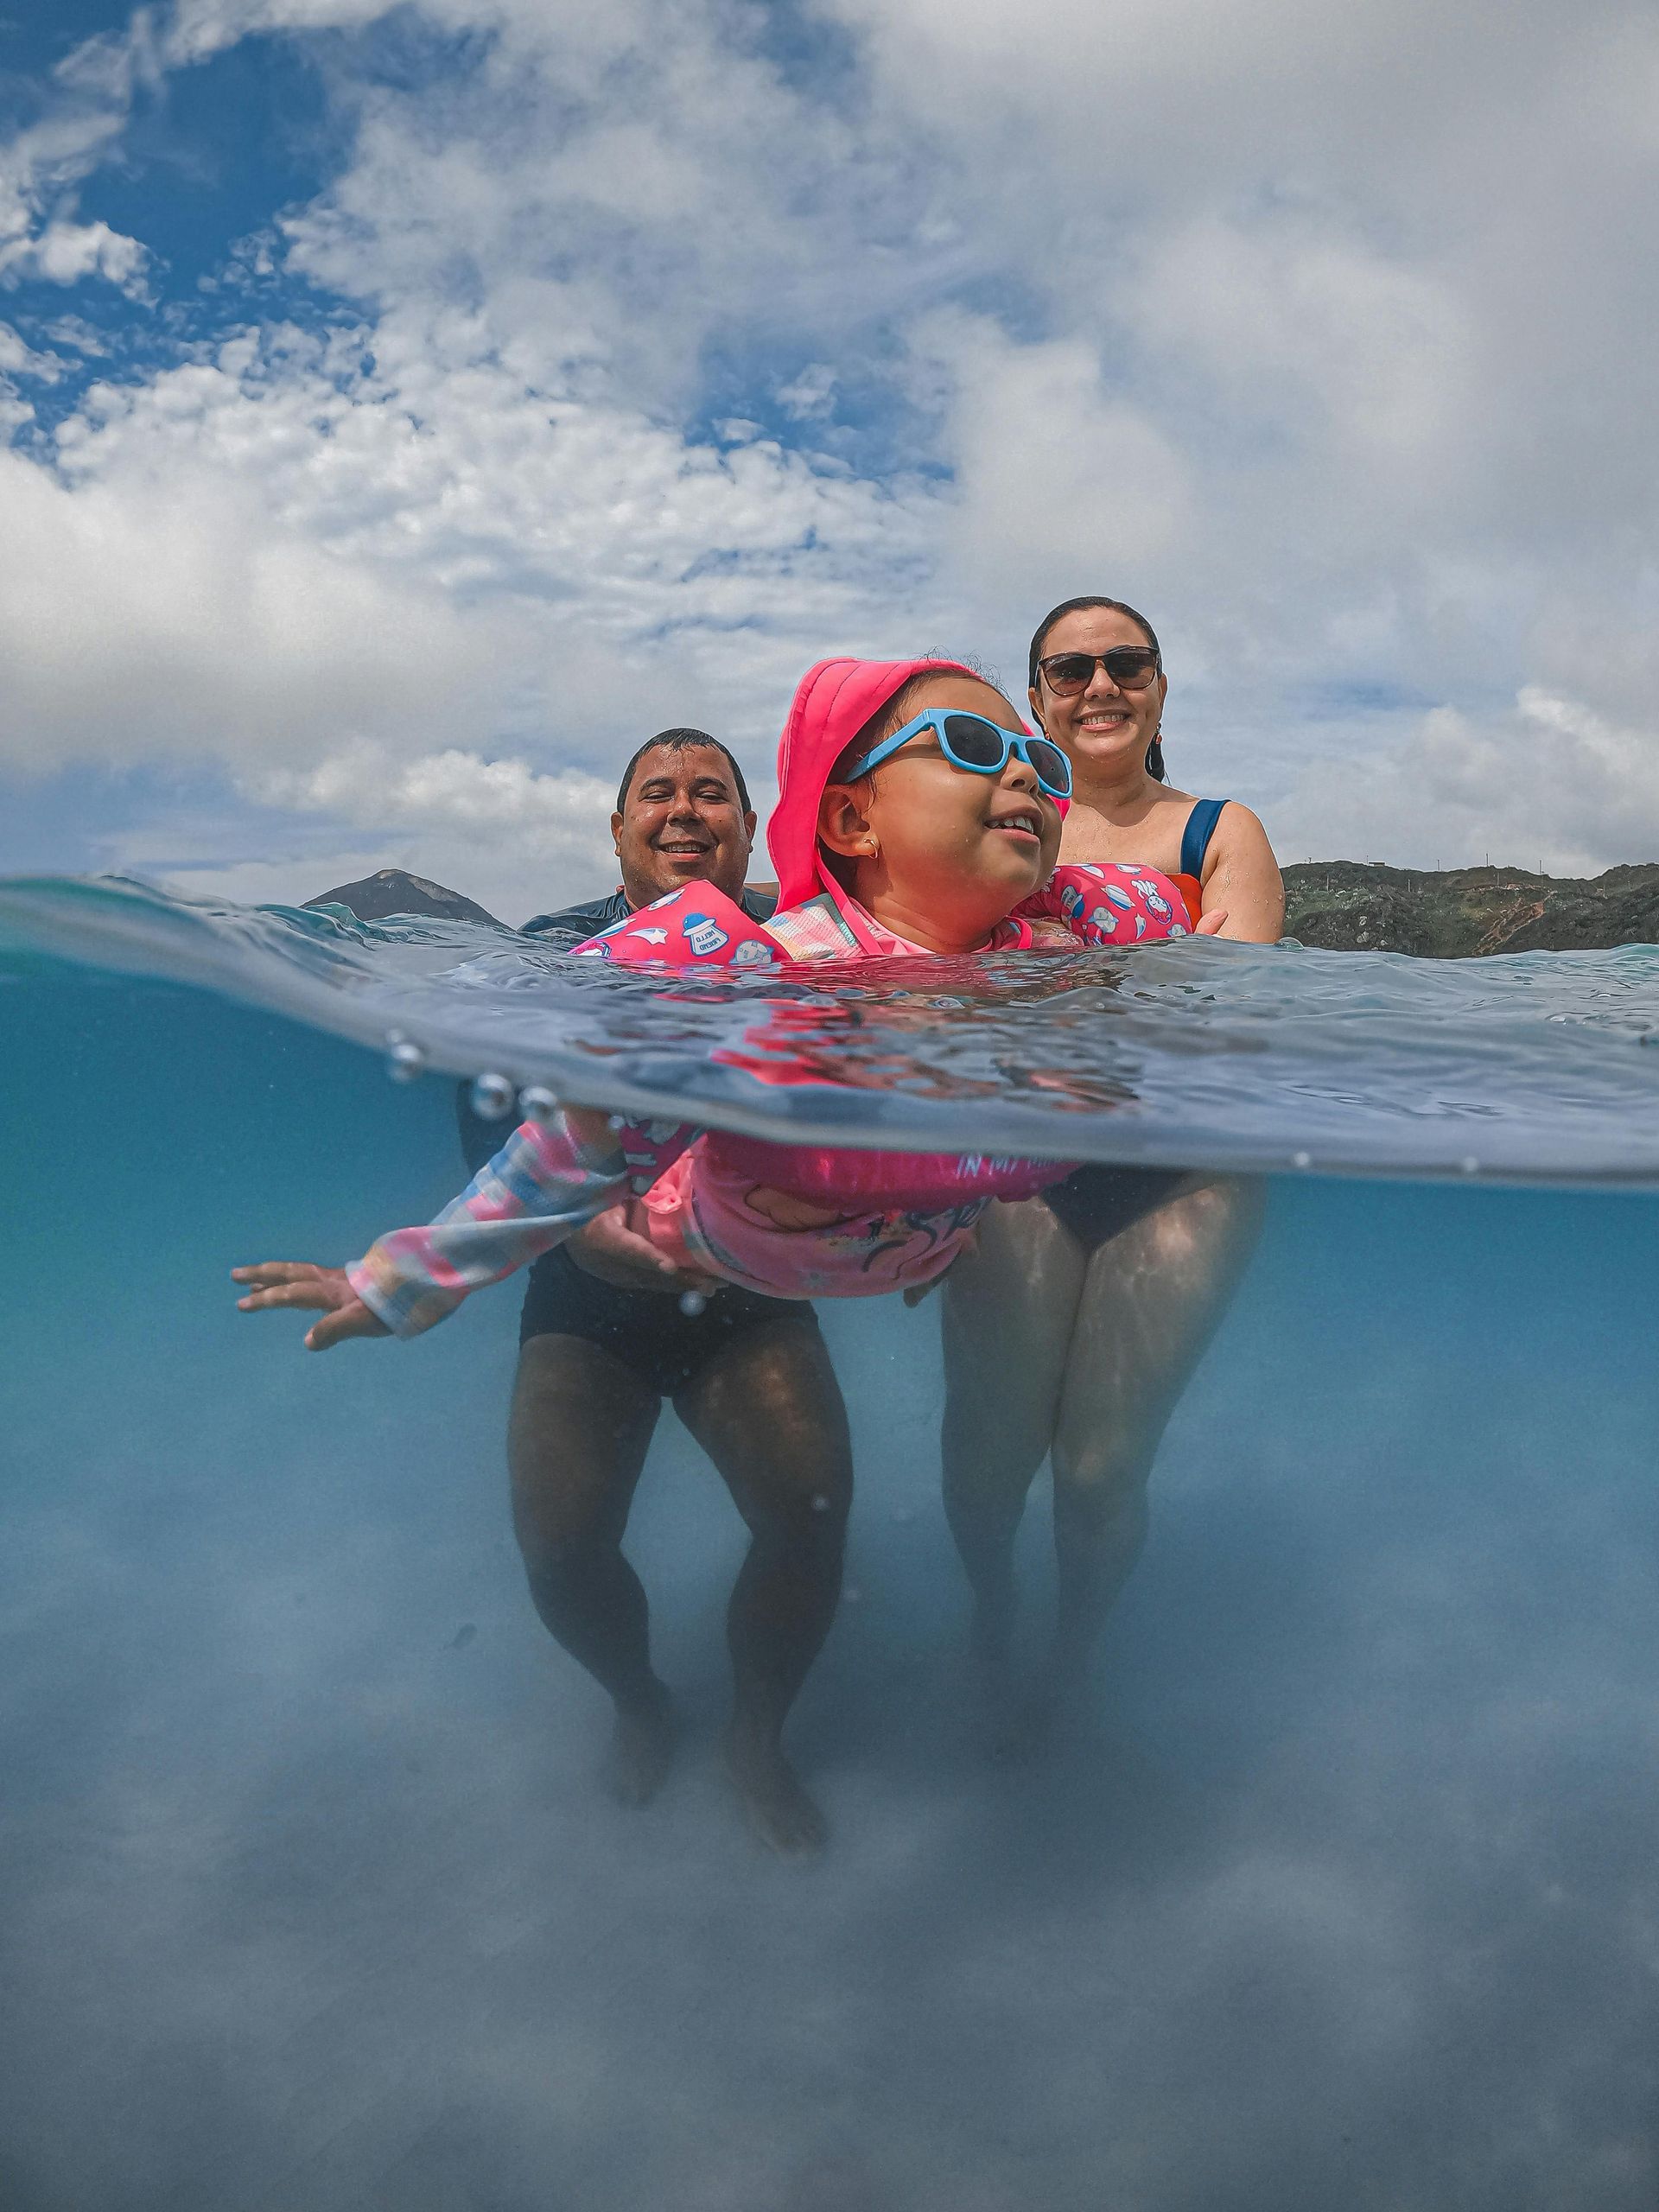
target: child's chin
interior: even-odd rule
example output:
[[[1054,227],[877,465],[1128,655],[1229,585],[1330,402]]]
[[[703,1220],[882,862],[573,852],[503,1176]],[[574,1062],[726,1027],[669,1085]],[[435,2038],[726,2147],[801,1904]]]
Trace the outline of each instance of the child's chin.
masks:
[[[998,920],[1005,919],[1018,906],[1040,888],[1049,871],[1039,865],[1024,870],[1002,872],[996,880],[995,893]]]
[[[1018,883],[1021,887],[1018,895],[1023,897],[1038,888],[1052,872],[1054,862],[1042,849],[1007,838],[1008,849],[1001,855],[997,879],[1000,883]]]

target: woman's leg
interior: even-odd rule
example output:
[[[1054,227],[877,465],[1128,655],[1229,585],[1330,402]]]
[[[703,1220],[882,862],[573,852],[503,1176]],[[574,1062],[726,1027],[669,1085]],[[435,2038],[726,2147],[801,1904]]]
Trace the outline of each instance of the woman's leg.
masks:
[[[1260,1233],[1266,1186],[1259,1179],[1225,1179],[1194,1184],[1099,1245],[1090,1260],[1074,1331],[1052,1446],[1058,1592],[1052,1691],[1062,1696],[1081,1680],[1104,1618],[1139,1555],[1147,1529],[1147,1482],[1165,1427],[1230,1300]]]
[[[944,1281],[942,1327],[946,1395],[942,1437],[944,1495],[948,1520],[975,1597],[973,1646],[983,1662],[998,1670],[1007,1663],[1014,1605],[1014,1556],[1015,1538],[1031,1483],[1050,1450],[1060,1409],[1073,1329],[1089,1268],[1085,1251],[1040,1200],[989,1207],[979,1225],[976,1245],[957,1260]]]

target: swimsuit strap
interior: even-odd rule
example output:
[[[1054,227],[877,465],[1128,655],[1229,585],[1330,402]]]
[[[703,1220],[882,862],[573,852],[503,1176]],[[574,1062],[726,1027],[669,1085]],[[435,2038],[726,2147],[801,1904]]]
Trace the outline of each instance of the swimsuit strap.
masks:
[[[1192,805],[1184,830],[1178,874],[1201,880],[1203,863],[1219,817],[1228,800],[1200,799]]]

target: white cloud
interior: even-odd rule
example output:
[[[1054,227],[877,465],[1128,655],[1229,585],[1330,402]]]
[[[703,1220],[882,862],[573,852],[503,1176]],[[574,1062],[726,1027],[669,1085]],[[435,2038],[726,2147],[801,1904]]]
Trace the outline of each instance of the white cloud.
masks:
[[[0,657],[6,665],[0,761],[22,772],[86,758],[123,762],[191,754],[309,753],[349,733],[432,733],[465,710],[469,676],[482,680],[487,638],[467,635],[452,607],[421,580],[380,577],[274,517],[255,483],[178,454],[172,468],[135,465],[67,485],[28,457],[0,452]]]
[[[306,772],[276,772],[259,779],[260,795],[271,803],[305,810],[346,813],[359,819],[372,812],[397,825],[456,824],[477,834],[520,831],[552,841],[571,836],[586,842],[598,826],[607,824],[615,797],[609,784],[591,775],[538,775],[520,760],[485,760],[458,749],[399,763],[374,750],[357,749]]]
[[[1547,1],[1522,19],[1370,0],[1345,10],[1130,0],[1103,26],[1081,0],[1043,0],[1019,15],[981,0],[820,0],[849,38],[850,72],[815,83],[779,24],[709,4],[551,8],[542,0],[423,0],[422,21],[475,40],[441,75],[359,72],[348,36],[330,45],[327,84],[352,150],[334,182],[283,220],[287,270],[359,303],[359,327],[330,336],[270,325],[90,395],[61,431],[54,464],[21,449],[0,459],[10,528],[0,545],[0,759],[216,760],[244,780],[359,759],[518,760],[527,777],[607,772],[649,728],[687,719],[716,728],[760,767],[795,674],[819,653],[946,640],[1013,670],[1034,615],[1074,589],[1106,588],[1147,605],[1169,645],[1179,772],[1253,799],[1292,850],[1321,822],[1362,849],[1441,839],[1459,807],[1425,732],[1499,730],[1526,753],[1547,742],[1522,710],[1494,719],[1490,701],[1545,690],[1644,746],[1659,677],[1652,608],[1648,355],[1659,269],[1641,249],[1659,149],[1645,89],[1659,83],[1659,33],[1626,0]],[[352,31],[393,14],[380,0],[181,0],[65,67],[60,103],[0,166],[0,253],[67,282],[143,283],[145,253],[74,204],[93,164],[118,144],[132,87],[257,35]],[[1647,817],[1612,805],[1583,741],[1565,754],[1595,803],[1512,775],[1498,835],[1603,861],[1640,856]],[[745,429],[721,448],[700,429],[703,409]]]
[[[245,37],[275,32],[334,29],[367,24],[390,13],[393,0],[177,0],[164,31],[164,52],[175,65],[203,61]]]
[[[1342,461],[1344,480],[1390,508],[1402,486],[1417,504],[1426,492],[1443,496],[1448,471],[1458,470],[1458,438],[1469,419],[1474,374],[1464,306],[1452,285],[1381,251],[1352,230],[1299,208],[1248,222],[1205,216],[1151,244],[1117,289],[1120,312],[1128,317],[1131,294],[1154,304],[1146,323],[1147,345],[1167,376],[1198,372],[1225,401],[1229,418],[1260,440],[1295,441]]]
[[[0,144],[0,287],[10,287],[31,276],[63,286],[96,275],[135,297],[142,294],[146,253],[141,244],[99,221],[80,224],[73,214],[74,189],[117,140],[124,123],[132,81],[149,41],[143,11],[126,41],[92,41],[57,71],[58,98],[46,116]]]
[[[0,375],[10,377],[23,376],[49,383],[56,381],[61,373],[61,365],[54,354],[32,349],[13,327],[0,321]]]
[[[0,608],[0,635],[10,651],[16,752],[126,759],[194,749],[237,762],[270,753],[316,760],[358,734],[388,743],[512,732],[611,764],[652,728],[690,718],[747,738],[758,766],[792,677],[829,629],[855,641],[887,586],[918,554],[925,500],[821,471],[766,439],[724,454],[620,404],[536,391],[511,365],[491,358],[488,327],[439,316],[429,347],[391,325],[321,341],[279,327],[132,386],[99,385],[60,433],[55,472],[17,454],[0,458],[25,527],[10,543],[14,588]]]
[[[1192,489],[1186,461],[1145,409],[1111,391],[1103,378],[1097,353],[1077,338],[1025,346],[1013,344],[988,318],[944,314],[918,330],[914,350],[918,371],[942,387],[942,445],[957,489],[944,550],[946,570],[987,622],[996,622],[1011,599],[1038,613],[1104,564],[1116,574],[1160,569],[1188,543],[1194,518]]]
[[[32,274],[56,285],[69,286],[95,275],[128,292],[139,294],[148,255],[135,238],[116,232],[105,223],[79,224],[59,219],[49,222],[35,237],[12,240],[0,249],[0,279]]]
[[[1618,725],[1583,703],[1528,685],[1507,712],[1475,715],[1442,708],[1422,715],[1408,736],[1376,754],[1318,763],[1287,793],[1276,826],[1285,857],[1346,855],[1427,867],[1476,865],[1488,859],[1575,877],[1599,873],[1618,851],[1645,856],[1659,852],[1659,753],[1651,730]]]
[[[381,747],[358,747],[306,771],[276,772],[249,779],[250,794],[269,807],[321,816],[359,832],[355,846],[380,855],[367,866],[402,865],[476,897],[511,921],[557,901],[568,885],[570,896],[607,887],[616,875],[609,824],[616,788],[607,779],[574,772],[540,775],[521,759],[488,759],[458,748],[399,761]],[[327,887],[319,870],[350,861],[350,849],[325,856],[308,850],[282,864],[267,880],[305,883],[304,897]],[[349,879],[334,873],[327,884]]]

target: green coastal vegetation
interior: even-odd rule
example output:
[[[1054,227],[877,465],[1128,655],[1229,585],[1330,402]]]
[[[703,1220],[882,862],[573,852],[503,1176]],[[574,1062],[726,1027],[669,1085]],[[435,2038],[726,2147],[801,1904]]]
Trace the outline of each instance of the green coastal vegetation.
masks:
[[[1348,950],[1388,950],[1432,957],[1458,958],[1540,950],[1583,950],[1659,942],[1659,864],[1619,865],[1592,879],[1558,879],[1523,869],[1491,866],[1443,871],[1401,869],[1377,863],[1310,861],[1286,868],[1287,933],[1308,946]]]

